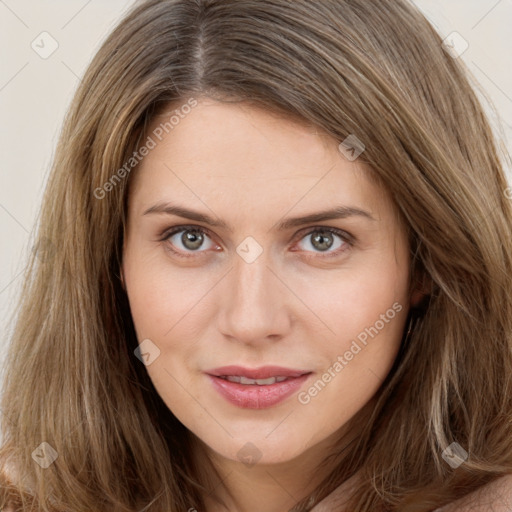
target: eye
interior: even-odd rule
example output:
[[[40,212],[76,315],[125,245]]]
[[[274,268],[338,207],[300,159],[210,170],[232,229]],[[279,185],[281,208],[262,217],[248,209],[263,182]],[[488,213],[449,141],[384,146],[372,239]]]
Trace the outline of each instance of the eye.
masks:
[[[305,236],[301,239],[306,241],[304,250],[319,253],[325,253],[325,257],[337,256],[348,249],[353,245],[354,241],[353,237],[344,231],[334,228],[315,227],[307,232]]]
[[[189,257],[194,255],[192,254],[182,254],[191,252],[202,253],[206,251],[198,250],[202,248],[206,250],[217,247],[212,241],[205,229],[195,226],[181,226],[173,229],[165,234],[161,241],[168,242],[169,249],[178,256],[183,257]],[[209,246],[207,243],[205,249],[205,240],[209,240]],[[178,247],[179,251],[175,250],[174,247]]]

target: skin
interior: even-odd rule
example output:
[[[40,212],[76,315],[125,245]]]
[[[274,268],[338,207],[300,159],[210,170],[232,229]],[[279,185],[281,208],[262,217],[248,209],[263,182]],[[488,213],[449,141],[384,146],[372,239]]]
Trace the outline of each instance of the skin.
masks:
[[[344,425],[363,407],[368,407],[396,357],[409,307],[422,297],[409,289],[409,250],[405,232],[388,193],[368,176],[368,171],[359,160],[349,161],[338,149],[339,141],[309,126],[245,104],[224,104],[201,97],[198,104],[146,156],[131,179],[126,232],[123,251],[122,278],[128,297],[139,342],[149,338],[161,352],[146,368],[159,394],[176,417],[197,437],[197,447],[206,450],[224,480],[207,499],[208,511],[283,512],[307,495],[332,468],[316,471],[315,466],[327,457],[340,433],[348,433]],[[230,404],[214,389],[204,371],[231,363],[253,368],[271,364],[311,371],[313,375],[300,390],[307,391],[366,328],[372,326],[397,302],[402,308],[307,405],[299,402],[296,394],[265,410],[243,409]],[[279,221],[340,206],[348,206],[366,211],[372,218],[360,215],[309,223],[278,232],[275,227]],[[169,202],[224,220],[232,230],[164,213],[143,214],[146,210],[159,202]],[[196,250],[182,243],[182,231],[162,241],[170,227],[191,226],[205,229],[203,244]],[[336,228],[347,232],[355,239],[352,245],[335,234],[323,233],[333,245],[324,251],[313,241],[317,229]],[[264,251],[249,265],[235,250],[250,235]],[[241,462],[236,453],[249,442],[256,446],[261,459],[250,467]],[[227,509],[215,504],[213,497],[223,499]],[[189,258],[176,257],[171,248],[185,255]],[[163,120],[154,119],[150,132]]]

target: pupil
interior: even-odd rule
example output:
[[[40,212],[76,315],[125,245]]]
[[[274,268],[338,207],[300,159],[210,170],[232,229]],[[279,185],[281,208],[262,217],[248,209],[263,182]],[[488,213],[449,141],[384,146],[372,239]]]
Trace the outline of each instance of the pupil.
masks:
[[[313,246],[322,251],[329,249],[332,246],[333,242],[332,238],[332,234],[327,232],[316,232],[319,233],[327,233],[328,236],[320,235],[314,235],[313,238]],[[318,243],[319,245],[316,244]]]

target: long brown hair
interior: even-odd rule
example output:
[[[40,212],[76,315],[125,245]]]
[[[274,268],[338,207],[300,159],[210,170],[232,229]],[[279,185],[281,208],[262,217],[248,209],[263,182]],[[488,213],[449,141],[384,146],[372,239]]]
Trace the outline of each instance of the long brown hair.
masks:
[[[134,351],[138,344],[119,274],[126,214],[126,190],[137,165],[126,166],[140,146],[149,123],[164,106],[180,110],[199,96],[249,103],[317,126],[340,142],[353,133],[366,145],[361,158],[390,192],[409,231],[413,276],[430,290],[424,310],[414,312],[414,330],[404,338],[400,356],[379,391],[369,422],[357,416],[351,421],[361,432],[355,442],[332,453],[340,462],[314,493],[293,508],[304,512],[357,472],[363,477],[352,498],[351,511],[429,511],[512,471],[512,210],[505,175],[491,130],[462,62],[445,51],[440,37],[419,11],[406,0],[150,0],[136,4],[101,47],[84,76],[65,121],[46,190],[37,229],[37,250],[29,260],[6,363],[2,398],[0,507],[8,501],[23,510],[166,511],[204,510],[205,485],[191,453],[191,434],[164,405]],[[454,442],[468,453],[466,461],[454,469],[442,457]]]

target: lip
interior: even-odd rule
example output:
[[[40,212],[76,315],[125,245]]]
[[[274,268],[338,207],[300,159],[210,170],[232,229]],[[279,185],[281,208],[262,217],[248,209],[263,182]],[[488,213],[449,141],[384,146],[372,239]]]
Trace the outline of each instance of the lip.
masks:
[[[269,366],[252,370],[235,366],[229,366],[207,372],[207,375],[216,391],[229,402],[237,407],[249,409],[263,409],[276,405],[298,391],[313,373],[300,370],[294,370],[273,366]],[[219,376],[236,375],[254,379],[263,379],[278,376],[290,377],[288,380],[268,385],[248,385],[231,382]]]
[[[308,370],[292,369],[279,366],[268,366],[252,369],[236,365],[231,365],[205,371],[205,373],[214,376],[243,376],[252,379],[263,379],[280,376],[298,378],[307,373],[312,373]]]

